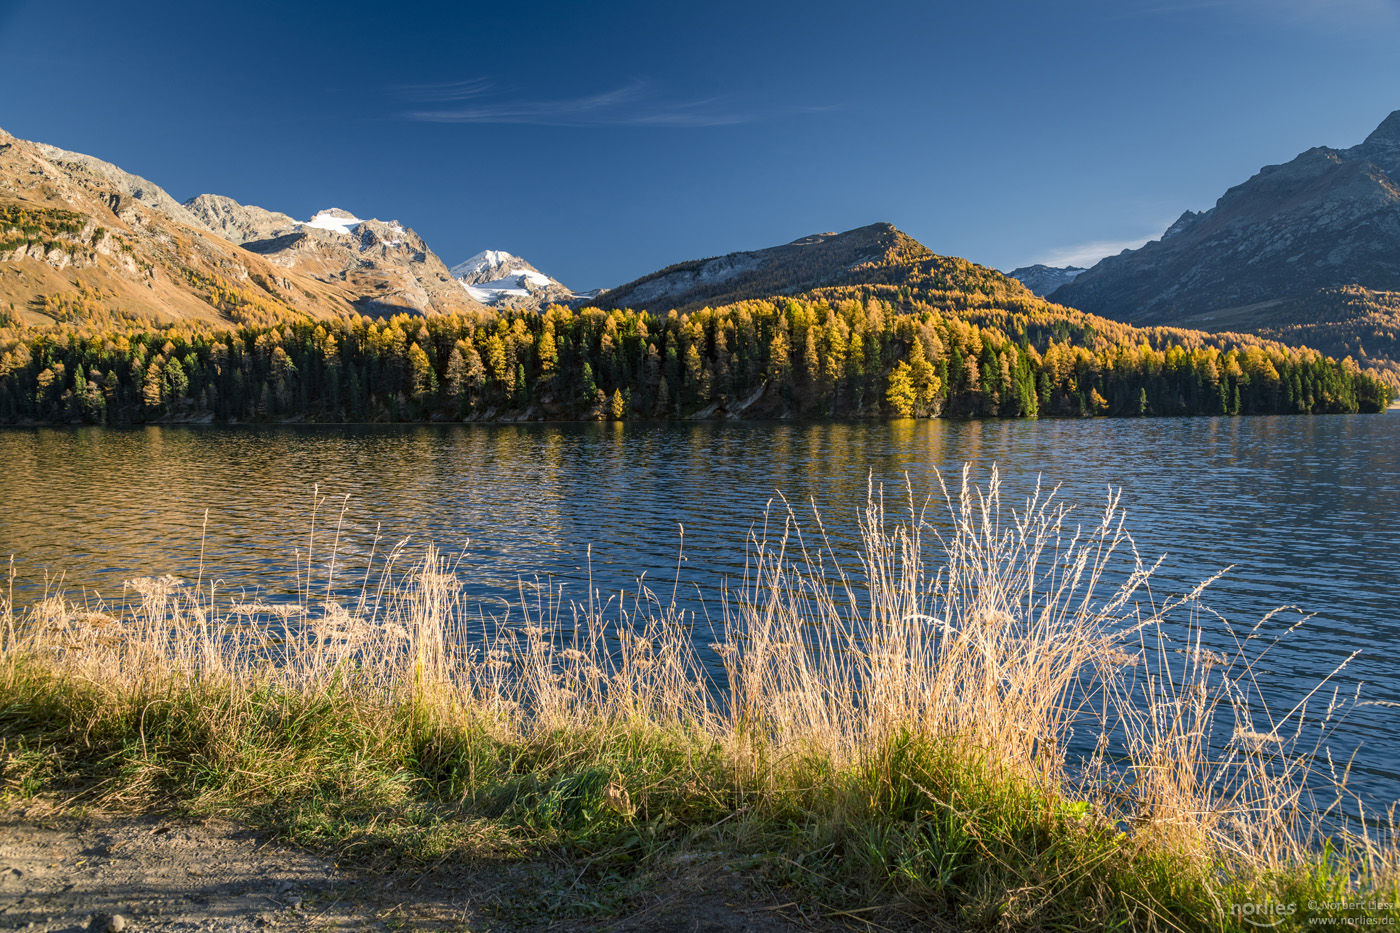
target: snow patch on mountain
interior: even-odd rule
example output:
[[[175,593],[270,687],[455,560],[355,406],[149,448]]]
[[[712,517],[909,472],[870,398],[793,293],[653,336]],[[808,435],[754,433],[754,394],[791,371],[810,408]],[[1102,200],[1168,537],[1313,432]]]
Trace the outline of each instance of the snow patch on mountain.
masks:
[[[323,230],[347,236],[357,236],[360,240],[359,251],[364,252],[378,246],[395,247],[404,245],[405,228],[396,220],[387,222],[367,221],[339,208],[331,208],[317,212],[309,221],[296,224],[298,228]]]
[[[346,211],[336,208],[330,208],[319,212],[301,226],[316,229],[322,229],[347,235],[351,235],[355,227],[364,222],[360,219]]]
[[[403,245],[403,237],[406,230],[396,220],[383,225],[387,230],[387,235],[376,236],[369,228],[362,225],[360,250],[362,252],[381,244],[388,247],[395,247]]]
[[[679,296],[698,288],[728,282],[746,273],[758,270],[767,260],[762,251],[734,253],[708,260],[697,268],[687,269],[655,277],[636,285],[628,299],[642,304]],[[797,241],[796,245],[807,245],[802,241]]]
[[[494,304],[506,299],[532,299],[539,302],[569,300],[573,294],[557,281],[542,273],[522,258],[504,251],[487,249],[450,268],[450,273],[475,300],[488,304]]]
[[[527,270],[514,270],[504,277],[475,285],[462,282],[463,286],[471,297],[481,302],[490,304],[507,297],[526,297],[532,294],[528,286],[533,285],[539,288],[547,287],[553,282],[550,278],[538,272]]]

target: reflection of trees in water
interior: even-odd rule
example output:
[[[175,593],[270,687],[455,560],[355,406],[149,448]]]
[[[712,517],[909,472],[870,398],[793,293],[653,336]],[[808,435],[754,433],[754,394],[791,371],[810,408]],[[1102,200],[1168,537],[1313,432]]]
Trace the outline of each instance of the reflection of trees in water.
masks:
[[[1107,484],[1123,487],[1130,528],[1146,560],[1168,554],[1153,591],[1178,593],[1228,565],[1236,568],[1214,586],[1206,601],[1228,619],[1253,619],[1285,602],[1320,612],[1295,637],[1299,652],[1273,662],[1283,682],[1310,682],[1356,647],[1387,644],[1396,636],[1392,599],[1400,574],[1389,558],[1400,493],[1394,482],[1397,418],[1339,418],[1041,421],[489,425],[22,430],[0,433],[0,558],[15,554],[15,602],[33,605],[59,586],[71,596],[117,595],[126,579],[172,574],[191,583],[202,575],[203,584],[273,602],[327,577],[336,533],[333,591],[357,593],[372,565],[407,537],[414,558],[430,540],[458,557],[454,567],[473,596],[516,600],[521,583],[564,586],[564,599],[587,600],[589,581],[605,595],[635,591],[639,575],[659,595],[696,611],[700,626],[718,610],[698,597],[742,576],[749,530],[762,528],[765,506],[781,492],[812,536],[811,499],[815,499],[834,549],[842,553],[855,538],[855,510],[872,478],[883,485],[890,511],[906,508],[908,475],[916,508],[933,495],[927,517],[933,530],[946,530],[933,468],[999,465],[1007,500],[1064,482],[1063,499],[1084,504],[1075,516],[1089,522]],[[1352,737],[1370,747],[1358,769],[1400,770],[1400,745],[1383,706],[1358,711]],[[1375,700],[1400,700],[1400,679],[1378,651],[1364,653],[1338,679],[1345,692],[1364,680]],[[327,499],[316,511],[316,540],[309,549],[313,486]]]

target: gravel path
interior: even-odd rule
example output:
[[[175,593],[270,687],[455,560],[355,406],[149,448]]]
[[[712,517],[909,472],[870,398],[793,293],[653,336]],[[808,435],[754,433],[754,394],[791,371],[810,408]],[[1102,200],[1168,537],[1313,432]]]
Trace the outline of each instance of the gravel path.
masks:
[[[151,815],[51,816],[37,808],[0,810],[0,928],[49,933],[92,931],[99,933],[161,933],[368,930],[562,930],[671,931],[691,933],[783,933],[796,929],[780,910],[759,903],[736,874],[697,863],[680,864],[642,904],[629,904],[622,916],[579,918],[539,908],[542,892],[555,890],[554,902],[567,905],[571,888],[561,869],[533,863],[438,869],[420,876],[393,876],[345,870],[297,849],[270,844],[263,835],[231,823],[174,821]]]

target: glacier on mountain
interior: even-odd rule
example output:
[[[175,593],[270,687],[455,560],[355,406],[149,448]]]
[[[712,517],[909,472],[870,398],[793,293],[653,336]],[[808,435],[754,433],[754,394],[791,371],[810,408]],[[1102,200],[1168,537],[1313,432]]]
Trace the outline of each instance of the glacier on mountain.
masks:
[[[528,285],[546,287],[552,283],[549,278],[537,272],[526,270],[513,270],[501,278],[474,285],[465,282],[461,283],[471,297],[484,303],[492,303],[506,297],[525,297],[531,294]]]
[[[450,273],[475,300],[491,304],[507,298],[526,298],[537,292],[554,287],[562,293],[568,293],[566,289],[519,257],[504,251],[487,249],[477,253],[466,260],[450,268]]]
[[[353,233],[353,228],[364,222],[359,218],[338,208],[332,208],[317,212],[309,221],[304,222],[301,226],[317,229],[322,229],[349,235]]]

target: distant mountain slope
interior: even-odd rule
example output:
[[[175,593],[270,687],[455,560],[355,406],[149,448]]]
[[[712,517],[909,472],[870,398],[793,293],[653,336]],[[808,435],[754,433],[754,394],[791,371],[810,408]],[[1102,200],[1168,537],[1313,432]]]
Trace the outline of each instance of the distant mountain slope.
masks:
[[[840,233],[815,234],[781,246],[679,263],[603,293],[594,303],[600,307],[644,309],[653,312],[723,304],[748,299],[797,294],[819,288],[855,284],[905,284],[919,281],[937,288],[953,287],[977,293],[1006,292],[1026,294],[1024,287],[996,271],[954,258],[938,256],[888,223],[879,223]]]
[[[297,225],[296,221],[288,215],[254,206],[245,206],[228,197],[211,194],[201,194],[184,202],[182,206],[197,218],[211,231],[236,244],[267,239],[292,231]]]
[[[21,142],[50,164],[60,167],[69,177],[91,189],[101,188],[141,203],[183,224],[210,232],[214,232],[159,186],[141,177],[127,172],[112,164],[87,154],[67,151],[45,143],[19,141],[0,130],[0,136],[17,143]]]
[[[361,312],[376,316],[404,311],[420,313],[449,313],[479,310],[483,307],[460,287],[444,264],[417,233],[396,221],[363,220],[344,210],[333,208],[316,213],[308,222],[295,224],[290,230],[272,229],[269,238],[246,240],[242,247],[284,268],[293,269],[323,282],[342,283],[353,295],[352,301]],[[269,225],[270,219],[253,213],[248,230]]]
[[[1086,269],[1072,266],[1060,267],[1053,267],[1042,264],[1016,268],[1007,274],[1027,287],[1031,292],[1040,297],[1046,297],[1060,287],[1072,281]]]
[[[94,157],[16,138],[0,131],[0,323],[96,323],[110,319],[157,323],[180,320],[268,321],[304,315],[318,319],[355,314],[427,313],[480,311],[484,307],[467,295],[417,235],[396,222],[362,221],[334,208],[302,224],[288,216],[207,193],[180,204],[158,185]]]
[[[211,233],[205,223],[153,183],[92,157],[18,139],[0,132],[0,322],[90,324],[118,321],[160,323],[180,320],[265,322],[303,315],[318,318],[343,317],[354,311],[346,290],[294,274]]]
[[[1055,301],[1128,322],[1276,333],[1298,326],[1332,325],[1338,331],[1350,326],[1352,344],[1378,346],[1390,339],[1400,319],[1383,315],[1378,327],[1374,310],[1393,304],[1381,299],[1367,313],[1358,313],[1355,287],[1374,293],[1400,292],[1400,111],[1395,111],[1362,143],[1347,149],[1313,148],[1282,165],[1267,166],[1253,177],[1226,192],[1211,209],[1200,213],[1186,211],[1158,240],[1105,259],[1050,294]]]
[[[521,257],[500,250],[485,250],[450,268],[450,273],[473,299],[486,304],[539,311],[552,304],[567,304],[581,298],[561,283],[542,272]]]

